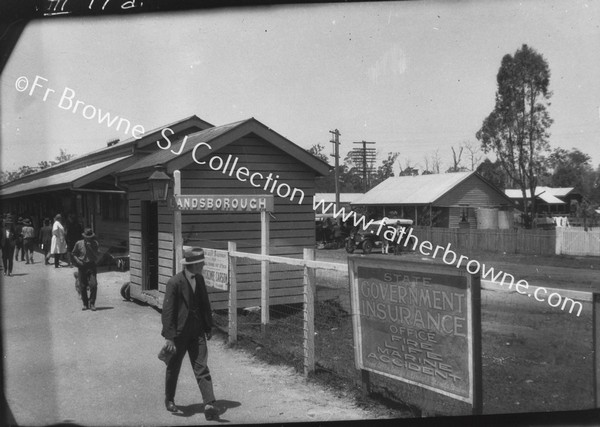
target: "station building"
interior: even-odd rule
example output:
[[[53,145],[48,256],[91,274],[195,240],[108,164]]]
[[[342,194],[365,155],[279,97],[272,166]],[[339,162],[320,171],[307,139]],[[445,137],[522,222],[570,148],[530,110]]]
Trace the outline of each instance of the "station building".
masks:
[[[238,251],[260,253],[261,231],[260,211],[251,208],[253,202],[258,209],[263,196],[274,196],[274,210],[270,213],[269,254],[291,257],[302,257],[304,247],[313,247],[315,242],[314,213],[312,203],[315,190],[315,177],[329,173],[329,165],[288,140],[255,119],[251,119],[207,129],[176,140],[168,150],[160,150],[125,168],[117,174],[119,185],[126,187],[129,199],[129,225],[131,296],[161,307],[166,283],[175,270],[173,207],[167,202],[153,202],[147,182],[156,165],[162,165],[170,176],[176,170],[180,170],[182,194],[206,196],[196,199],[197,206],[204,202],[223,208],[226,199],[231,209],[216,213],[211,209],[186,209],[181,212],[181,231],[184,245],[226,250],[228,241],[236,242]],[[302,271],[271,263],[270,268],[270,304],[302,302]],[[260,306],[260,265],[255,262],[238,262],[238,307]],[[210,295],[213,307],[226,307],[227,297],[225,292],[215,292]]]
[[[184,244],[216,249],[226,249],[228,241],[236,242],[239,251],[260,253],[261,237],[260,211],[262,200],[273,198],[273,208],[270,213],[269,254],[301,258],[305,247],[313,247],[315,242],[315,214],[312,208],[316,177],[329,174],[329,165],[253,118],[220,126],[214,126],[195,115],[146,133],[141,138],[112,143],[103,148],[9,183],[0,187],[1,211],[31,217],[38,230],[44,217],[53,217],[58,213],[76,215],[82,224],[93,228],[103,249],[117,248],[128,252],[130,271],[130,291],[133,298],[161,308],[166,282],[181,266],[176,265],[174,243],[174,210],[172,202],[152,200],[148,182],[157,165],[161,165],[170,177],[178,169],[181,175],[182,193],[199,203],[228,203],[233,209],[227,212],[192,209],[181,211],[181,237]],[[270,264],[270,304],[302,302],[302,270]],[[238,307],[260,305],[260,265],[255,262],[238,262]],[[210,296],[215,308],[225,307],[227,294],[213,291]],[[173,183],[169,187],[169,196],[173,195]],[[194,195],[205,195],[204,202]]]

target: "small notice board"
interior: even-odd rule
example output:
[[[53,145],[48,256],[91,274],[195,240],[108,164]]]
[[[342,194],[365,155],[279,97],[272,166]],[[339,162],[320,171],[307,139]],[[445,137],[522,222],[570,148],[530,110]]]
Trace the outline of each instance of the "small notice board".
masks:
[[[390,260],[351,256],[349,262],[356,368],[373,372],[411,384],[472,404],[475,413],[481,402],[481,364],[480,293],[479,278],[454,267],[426,262],[404,262],[397,259]]]
[[[205,248],[204,247],[205,263],[202,274],[206,285],[224,291],[228,291],[229,287],[229,261],[228,252],[225,250],[220,250]]]

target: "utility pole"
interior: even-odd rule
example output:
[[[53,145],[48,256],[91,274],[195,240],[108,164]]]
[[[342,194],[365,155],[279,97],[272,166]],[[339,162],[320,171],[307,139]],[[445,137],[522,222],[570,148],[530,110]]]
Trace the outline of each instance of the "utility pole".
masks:
[[[373,167],[372,164],[374,163],[376,155],[376,148],[367,148],[367,144],[375,144],[375,142],[368,142],[363,140],[359,142],[354,142],[354,144],[362,144],[362,148],[357,148],[353,149],[352,156],[352,160],[357,165],[359,160],[363,164],[359,168],[363,175],[363,180],[364,192],[367,193],[367,178]],[[367,162],[371,162],[371,166],[367,166]]]
[[[340,205],[339,184],[339,174],[338,170],[339,164],[339,144],[340,146],[339,138],[340,134],[338,128],[333,131],[329,131],[333,136],[332,140],[329,141],[334,144],[334,153],[330,155],[335,158],[335,205],[337,211]]]

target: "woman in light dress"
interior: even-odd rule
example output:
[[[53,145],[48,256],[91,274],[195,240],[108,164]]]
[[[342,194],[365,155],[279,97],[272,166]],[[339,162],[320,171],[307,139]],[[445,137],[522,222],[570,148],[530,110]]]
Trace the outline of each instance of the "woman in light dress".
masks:
[[[64,227],[61,222],[63,217],[59,214],[57,214],[54,219],[54,223],[52,229],[52,238],[51,243],[50,252],[54,257],[54,264],[55,268],[59,268],[59,261],[61,257],[67,252],[67,246],[65,236],[65,231]]]

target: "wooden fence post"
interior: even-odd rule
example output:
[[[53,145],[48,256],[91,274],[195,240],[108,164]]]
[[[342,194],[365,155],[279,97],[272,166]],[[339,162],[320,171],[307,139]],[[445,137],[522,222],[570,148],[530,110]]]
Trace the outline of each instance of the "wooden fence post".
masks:
[[[238,328],[237,313],[237,258],[230,253],[237,251],[237,246],[235,242],[228,242],[229,262],[230,269],[229,272],[230,283],[229,288],[228,315],[228,343],[231,345],[237,343],[237,332]]]
[[[594,363],[594,402],[596,408],[600,408],[600,392],[599,394],[600,386],[600,341],[600,294],[595,293],[592,295],[593,313],[593,327],[592,331],[593,335]]]
[[[304,270],[304,357],[304,375],[307,376],[315,370],[315,361],[314,324],[315,318],[314,314],[315,296],[315,291],[316,287],[315,280],[315,269],[305,265]],[[304,248],[304,252],[303,256],[304,260],[315,260],[315,250],[312,248]]]

